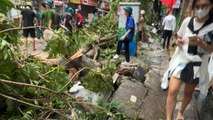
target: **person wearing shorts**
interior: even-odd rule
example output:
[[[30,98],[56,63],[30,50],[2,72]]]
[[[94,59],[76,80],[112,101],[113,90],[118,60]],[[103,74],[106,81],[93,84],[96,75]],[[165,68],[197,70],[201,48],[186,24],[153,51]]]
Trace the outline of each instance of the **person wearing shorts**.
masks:
[[[36,16],[34,12],[32,10],[31,6],[26,6],[25,9],[24,8],[21,12],[20,25],[20,26],[27,27],[34,26],[34,22],[36,22],[37,25],[37,23]],[[28,29],[23,29],[24,43],[25,48],[26,50],[28,45],[28,41],[27,39],[29,35],[33,38],[32,39],[33,51],[35,51],[35,28],[26,28]]]

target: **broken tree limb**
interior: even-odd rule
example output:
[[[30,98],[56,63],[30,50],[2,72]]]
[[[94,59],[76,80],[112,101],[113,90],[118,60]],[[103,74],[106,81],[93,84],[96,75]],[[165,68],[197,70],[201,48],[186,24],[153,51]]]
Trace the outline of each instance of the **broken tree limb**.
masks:
[[[98,47],[94,47],[95,54],[94,55],[93,60],[96,60],[98,55],[98,51],[100,51],[96,48]]]
[[[82,48],[79,50],[73,55],[69,58],[69,62],[77,58],[82,56],[83,52],[84,52],[90,49],[89,47],[85,50],[85,48]],[[117,35],[112,35],[114,36],[102,38],[98,41],[99,42],[95,41],[89,45],[88,46],[93,46],[93,44],[98,44],[106,42],[113,40],[113,38],[117,37]]]
[[[106,42],[113,40],[113,38],[115,38],[119,35],[111,35],[113,36],[101,38],[98,42],[96,41],[95,40],[95,44],[98,44]]]

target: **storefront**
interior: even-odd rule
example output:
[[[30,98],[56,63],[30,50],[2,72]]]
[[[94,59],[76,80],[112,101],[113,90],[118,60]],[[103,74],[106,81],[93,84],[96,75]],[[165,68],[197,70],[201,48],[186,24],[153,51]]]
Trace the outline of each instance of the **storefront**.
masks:
[[[67,4],[72,7],[74,9],[79,9],[81,14],[82,14],[83,18],[84,21],[89,20],[87,19],[91,18],[91,14],[93,14],[93,13],[98,7],[98,0],[70,0],[70,3]]]

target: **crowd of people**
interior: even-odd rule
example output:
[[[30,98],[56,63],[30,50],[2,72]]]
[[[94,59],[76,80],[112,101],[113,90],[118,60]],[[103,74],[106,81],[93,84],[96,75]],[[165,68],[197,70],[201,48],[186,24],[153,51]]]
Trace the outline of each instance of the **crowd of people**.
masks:
[[[81,29],[83,26],[83,17],[80,12],[79,9],[75,9],[75,10],[71,7],[69,7],[66,5],[63,6],[63,14],[61,15],[53,5],[53,1],[51,0],[46,0],[45,2],[41,4],[42,8],[41,13],[36,7],[34,11],[31,6],[27,6],[23,9],[21,11],[20,24],[19,22],[20,27],[24,27],[23,31],[24,41],[25,50],[27,50],[28,42],[28,40],[27,40],[29,36],[30,35],[32,39],[33,51],[37,50],[36,49],[35,44],[35,37],[39,38],[37,39],[44,38],[48,38],[48,36],[52,30],[58,30],[61,26],[65,26],[66,29],[68,34],[71,35],[73,29]]]

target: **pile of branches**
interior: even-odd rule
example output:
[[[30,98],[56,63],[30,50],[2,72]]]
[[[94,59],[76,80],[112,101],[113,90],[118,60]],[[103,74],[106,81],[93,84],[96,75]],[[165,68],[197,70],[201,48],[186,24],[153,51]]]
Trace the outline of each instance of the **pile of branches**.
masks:
[[[64,61],[60,66],[54,67],[50,65],[42,63],[38,60],[29,56],[24,56],[20,50],[21,43],[19,42],[21,41],[19,36],[18,31],[13,30],[8,32],[1,32],[7,29],[15,28],[11,25],[10,25],[3,14],[0,14],[0,50],[1,54],[0,59],[0,87],[1,85],[0,92],[0,119],[8,119],[25,120],[32,119],[69,119],[105,119],[109,117],[117,119],[125,119],[124,115],[118,111],[118,103],[109,103],[102,101],[100,101],[98,106],[91,105],[90,103],[86,103],[79,99],[74,98],[71,94],[67,93],[67,92],[72,85],[72,81],[81,71],[91,68],[85,67],[78,70],[72,77],[68,77],[67,72],[66,74],[64,65],[70,61],[70,58]],[[102,40],[108,36],[112,37],[115,32],[113,26],[110,32],[104,34],[102,39],[98,39],[95,36],[96,31],[86,33],[86,29],[90,29],[90,27],[86,27],[85,29],[78,31],[72,35],[72,37],[67,36],[64,30],[62,29],[57,32],[61,35],[57,37],[55,37],[48,42],[47,50],[50,52],[50,57],[60,55],[71,55],[75,53],[81,48],[88,45],[92,47],[92,46],[100,43],[96,40]],[[111,15],[109,13],[103,20],[111,19]],[[117,21],[113,21],[113,23],[107,23],[110,25],[117,25]],[[94,24],[92,25],[94,29]]]

